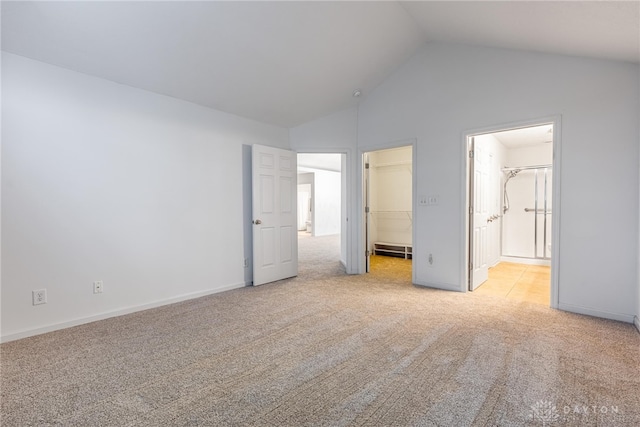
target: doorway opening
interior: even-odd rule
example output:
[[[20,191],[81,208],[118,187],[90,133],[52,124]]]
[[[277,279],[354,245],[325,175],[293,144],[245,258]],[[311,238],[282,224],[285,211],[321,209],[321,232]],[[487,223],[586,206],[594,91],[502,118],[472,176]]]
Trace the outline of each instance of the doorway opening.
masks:
[[[346,240],[346,153],[297,153],[297,160],[297,219],[299,276],[308,277],[338,275],[345,274],[347,249]]]
[[[365,238],[366,272],[372,272],[382,277],[386,275],[397,277],[406,277],[408,282],[412,283],[413,233],[413,145],[408,145],[363,153],[364,167],[363,181],[364,185]]]
[[[556,211],[553,207],[558,182],[554,182],[554,148],[557,144],[556,120],[539,123],[475,133],[467,135],[468,161],[467,205],[468,231],[467,245],[469,265],[468,274],[468,290],[555,307],[558,283],[553,279],[554,252],[557,233],[553,227]]]

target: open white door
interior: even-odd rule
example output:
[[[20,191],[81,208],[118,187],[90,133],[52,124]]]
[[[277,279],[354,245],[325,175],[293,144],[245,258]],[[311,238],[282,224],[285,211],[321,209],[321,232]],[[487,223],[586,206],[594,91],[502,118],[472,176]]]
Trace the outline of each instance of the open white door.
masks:
[[[255,286],[295,276],[298,270],[297,231],[297,161],[295,152],[253,144],[252,151],[253,257],[253,285]]]
[[[476,144],[472,137],[470,143],[470,154],[471,158],[470,165],[470,217],[469,257],[471,261],[470,276],[470,290],[474,290],[488,279],[489,237],[488,221],[489,217],[489,157],[487,152],[480,144]]]
[[[370,266],[371,246],[372,244],[370,236],[371,215],[370,208],[370,171],[369,154],[364,153],[363,157],[364,167],[364,211],[365,233],[365,272],[370,273]]]

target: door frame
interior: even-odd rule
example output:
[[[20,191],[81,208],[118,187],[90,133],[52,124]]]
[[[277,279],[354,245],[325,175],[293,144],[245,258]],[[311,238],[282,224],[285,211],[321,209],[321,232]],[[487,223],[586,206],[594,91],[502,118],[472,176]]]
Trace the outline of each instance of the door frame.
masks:
[[[354,218],[353,211],[354,207],[352,190],[353,170],[353,154],[351,148],[341,147],[324,147],[322,148],[297,148],[293,150],[298,154],[340,154],[345,155],[344,169],[341,172],[342,176],[340,180],[345,182],[345,195],[346,207],[345,205],[346,218],[341,218],[341,222],[345,225],[345,229],[341,229],[341,236],[343,232],[346,236],[345,259],[345,270],[347,274],[359,274],[354,261],[353,250],[356,246],[354,243],[355,239],[354,234],[356,229],[352,225],[353,221],[349,218]]]
[[[469,292],[470,238],[469,232],[470,222],[469,206],[470,182],[470,159],[468,154],[470,137],[503,131],[549,124],[553,124],[553,156],[552,163],[553,171],[552,194],[553,217],[552,222],[552,236],[550,303],[550,308],[558,308],[559,302],[560,233],[561,215],[561,151],[561,115],[553,115],[540,118],[478,128],[465,131],[462,136],[462,154],[461,158],[463,175],[461,193],[461,206],[463,207],[461,241],[462,262],[461,266],[462,276],[462,282],[460,288],[461,292]]]
[[[393,141],[387,143],[358,148],[358,171],[357,176],[358,194],[357,213],[360,225],[358,229],[356,258],[358,262],[359,274],[366,274],[366,234],[365,208],[365,188],[364,175],[365,171],[364,160],[365,153],[408,146],[412,146],[412,283],[416,283],[416,276],[417,270],[415,261],[419,252],[419,243],[416,238],[417,234],[416,220],[417,204],[417,138],[410,138]]]

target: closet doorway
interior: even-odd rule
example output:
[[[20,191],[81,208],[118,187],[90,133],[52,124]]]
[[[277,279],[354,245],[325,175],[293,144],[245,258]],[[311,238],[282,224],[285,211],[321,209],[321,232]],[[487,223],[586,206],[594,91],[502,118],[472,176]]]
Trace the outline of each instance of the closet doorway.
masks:
[[[552,243],[557,235],[553,230],[556,211],[553,206],[556,183],[554,179],[554,169],[555,123],[550,122],[467,135],[468,160],[468,191],[467,196],[468,228],[469,290],[546,305],[554,306],[554,297],[557,287],[552,286],[552,258],[556,249]]]
[[[363,153],[364,171],[364,207],[366,272],[382,273],[391,276],[402,276],[412,282],[413,234],[413,146],[409,145]]]

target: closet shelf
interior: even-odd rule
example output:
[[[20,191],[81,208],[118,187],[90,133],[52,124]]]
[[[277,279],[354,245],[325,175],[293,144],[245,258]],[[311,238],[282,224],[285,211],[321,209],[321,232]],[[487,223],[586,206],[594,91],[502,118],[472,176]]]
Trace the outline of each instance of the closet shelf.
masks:
[[[378,168],[396,166],[403,166],[407,165],[411,166],[413,162],[409,161],[399,161],[397,162],[379,163],[371,165],[375,168]]]
[[[412,211],[397,211],[393,210],[395,211],[371,211],[371,214],[378,215],[383,215],[381,216],[390,215],[387,219],[392,220],[390,219],[397,220],[404,219],[405,215],[406,216],[406,220],[410,221],[412,224]],[[398,216],[402,216],[400,218],[396,217]]]
[[[382,210],[373,210],[375,211],[371,211],[371,213],[386,213],[384,214],[391,213],[406,214],[410,214],[413,212],[409,211],[393,210],[386,211]]]
[[[381,242],[374,242],[374,255],[382,255],[387,256],[400,257],[406,259],[412,259],[412,246],[409,244],[404,244]]]

